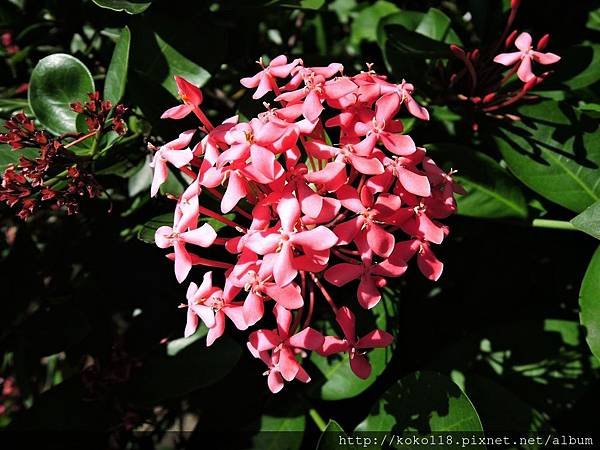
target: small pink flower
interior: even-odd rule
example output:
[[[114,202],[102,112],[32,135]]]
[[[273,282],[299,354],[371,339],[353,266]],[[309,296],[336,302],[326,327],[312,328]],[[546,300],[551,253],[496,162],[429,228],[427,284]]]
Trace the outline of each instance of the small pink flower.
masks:
[[[203,97],[201,90],[199,88],[183,78],[179,76],[174,76],[178,90],[178,94],[184,104],[170,108],[161,115],[161,118],[181,119],[185,117],[202,103]]]
[[[287,63],[287,58],[284,54],[272,59],[269,65],[265,67],[261,58],[257,63],[262,67],[261,71],[252,77],[241,78],[240,83],[247,88],[257,88],[252,98],[259,99],[269,92],[277,89],[275,78],[284,78],[290,75],[293,68],[302,63],[302,59],[294,59],[291,63]]]
[[[378,329],[372,331],[361,338],[357,338],[356,333],[356,319],[353,313],[345,306],[338,309],[336,316],[336,320],[343,332],[345,337],[344,339],[333,336],[326,336],[322,347],[320,351],[321,355],[327,356],[346,351],[349,355],[350,366],[353,372],[361,379],[367,379],[372,371],[371,366],[364,352],[359,351],[361,350],[386,347],[393,342],[393,336],[386,332]]]
[[[184,333],[184,337],[189,337],[197,330],[200,318],[208,328],[215,327],[215,315],[210,304],[212,298],[220,296],[222,293],[220,289],[212,286],[212,272],[208,272],[204,275],[202,284],[199,287],[193,282],[189,285],[186,296],[187,302],[187,321]]]
[[[167,162],[172,164],[175,168],[180,168],[188,164],[193,158],[193,152],[187,147],[191,140],[195,130],[189,130],[180,134],[179,138],[170,142],[159,148],[156,152],[150,165],[154,168],[154,172],[151,190],[151,197],[157,194],[160,187],[168,178],[168,169]]]
[[[180,227],[178,219],[176,220],[173,227],[166,226],[162,226],[157,229],[155,233],[155,239],[156,245],[160,248],[166,248],[173,247],[175,252],[175,274],[177,279],[180,283],[184,281],[192,267],[192,257],[186,248],[186,244],[191,244],[206,248],[212,245],[217,236],[216,232],[211,225],[207,223],[203,224],[200,228],[188,230]]]
[[[517,75],[522,82],[528,82],[537,76],[532,71],[532,61],[545,65],[553,64],[557,62],[561,59],[558,55],[551,53],[543,53],[533,50],[532,43],[532,36],[528,33],[524,32],[519,35],[515,41],[515,46],[520,50],[517,52],[499,54],[494,58],[494,62],[507,66],[518,65]]]

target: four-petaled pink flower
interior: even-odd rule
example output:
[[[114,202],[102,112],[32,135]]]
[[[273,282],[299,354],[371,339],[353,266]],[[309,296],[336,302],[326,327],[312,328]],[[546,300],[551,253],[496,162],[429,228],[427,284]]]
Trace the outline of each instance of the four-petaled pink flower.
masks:
[[[386,332],[378,329],[370,332],[361,338],[357,338],[356,333],[356,320],[355,316],[350,309],[344,306],[338,309],[336,316],[336,320],[343,332],[344,338],[332,336],[325,336],[322,348],[318,352],[325,356],[343,352],[347,352],[349,356],[350,367],[357,376],[362,379],[367,379],[371,372],[372,368],[363,350],[386,347],[393,342],[393,336]]]
[[[175,80],[177,87],[179,96],[183,103],[184,104],[170,108],[161,115],[161,118],[182,119],[188,115],[202,103],[203,97],[201,90],[199,88],[183,78],[179,76],[175,76]]]
[[[527,82],[536,77],[532,70],[532,61],[545,65],[553,64],[557,62],[561,59],[558,55],[551,53],[544,53],[533,50],[532,43],[532,38],[529,33],[524,32],[519,35],[515,41],[515,45],[519,50],[518,52],[504,53],[498,55],[494,58],[494,62],[507,66],[518,65],[517,74],[521,81]]]

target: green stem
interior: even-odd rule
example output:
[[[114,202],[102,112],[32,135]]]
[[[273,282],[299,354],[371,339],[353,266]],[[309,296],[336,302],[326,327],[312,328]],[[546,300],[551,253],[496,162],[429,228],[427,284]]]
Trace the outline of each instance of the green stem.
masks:
[[[533,227],[555,229],[578,231],[570,222],[558,220],[539,219],[535,219],[531,222]]]
[[[319,413],[314,408],[310,408],[312,409],[309,409],[309,414],[320,431],[325,431],[327,427],[326,423]]]

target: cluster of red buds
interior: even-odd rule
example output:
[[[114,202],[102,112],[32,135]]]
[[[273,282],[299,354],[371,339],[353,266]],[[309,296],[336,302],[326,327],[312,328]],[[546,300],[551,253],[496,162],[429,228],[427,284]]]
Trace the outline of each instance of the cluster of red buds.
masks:
[[[200,108],[203,98],[200,89],[179,77],[175,77],[183,103],[166,111],[162,117],[180,119],[192,113],[201,121],[202,139],[191,145],[199,129],[190,129],[157,150],[151,163],[154,173],[151,195],[155,195],[168,174],[169,164],[193,180],[176,202],[173,226],[161,226],[154,235],[157,246],[175,250],[167,256],[174,261],[176,280],[183,282],[194,264],[223,270],[223,277],[215,282],[212,270],[205,273],[200,287],[192,282],[187,291],[185,337],[195,332],[201,319],[208,328],[208,346],[223,334],[227,318],[242,331],[266,318],[274,318],[276,329],[260,328],[249,335],[248,350],[267,365],[268,386],[274,393],[282,390],[285,380],[307,382],[311,379],[300,363],[308,349],[325,356],[348,352],[352,371],[364,380],[372,370],[365,351],[390,345],[394,338],[386,331],[375,329],[358,338],[352,306],[371,309],[381,301],[380,289],[385,286],[388,278],[402,276],[414,256],[422,273],[431,280],[439,279],[444,265],[434,256],[433,245],[441,244],[450,230],[439,221],[456,212],[454,192],[463,190],[419,147],[404,133],[402,120],[396,116],[401,109],[422,120],[429,120],[428,112],[413,97],[414,86],[409,83],[394,84],[372,70],[346,77],[341,64],[333,63],[325,67],[306,67],[300,58],[288,63],[286,56],[279,56],[266,65],[260,60],[261,72],[240,82],[247,88],[256,88],[255,100],[272,91],[279,108],[265,103],[266,110],[247,122],[241,122],[236,115],[215,127]],[[342,332],[342,336],[324,336],[312,326],[318,293],[333,313]],[[356,299],[338,298],[329,293],[331,286],[340,287],[357,280]],[[221,247],[220,260],[197,253],[201,248]],[[219,236],[211,225],[203,222],[202,215],[226,224]],[[220,208],[210,209],[210,199],[219,199]],[[232,211],[235,217],[223,215]]]
[[[482,51],[478,49],[467,51],[455,45],[450,46],[451,51],[461,63],[461,67],[450,75],[449,83],[458,93],[457,98],[468,104],[471,109],[489,114],[497,114],[498,110],[508,107],[527,97],[530,91],[545,80],[553,72],[547,71],[535,76],[533,69],[533,63],[544,65],[554,64],[561,59],[558,55],[551,53],[542,53],[549,43],[549,35],[547,34],[540,38],[534,48],[531,35],[525,31],[519,34],[518,30],[511,30],[521,2],[520,0],[512,0],[510,11],[505,28],[497,42],[489,51]],[[518,51],[508,52],[514,44]],[[506,53],[497,54],[501,47]],[[472,128],[477,129],[478,125],[475,121]],[[520,82],[515,83],[515,75]],[[507,118],[516,119],[511,114]]]
[[[39,149],[39,153],[33,158],[21,156],[18,163],[9,165],[2,176],[2,182],[0,186],[0,200],[12,207],[19,208],[18,216],[22,219],[26,219],[42,206],[53,209],[65,207],[68,213],[72,214],[78,211],[81,199],[86,197],[94,198],[102,191],[92,174],[82,168],[77,157],[67,149],[81,139],[63,145],[61,138],[54,137],[45,130],[37,130],[32,120],[23,113],[19,113],[5,122],[6,133],[0,134],[0,143],[8,144],[13,149],[4,151],[13,151],[25,148]]]
[[[103,129],[106,122],[110,117],[111,121],[111,127],[117,134],[122,135],[126,133],[126,125],[123,116],[127,112],[127,108],[123,105],[119,104],[113,109],[112,103],[108,100],[102,100],[99,91],[87,94],[89,99],[86,103],[78,102],[73,102],[70,106],[73,111],[84,116],[89,131]]]

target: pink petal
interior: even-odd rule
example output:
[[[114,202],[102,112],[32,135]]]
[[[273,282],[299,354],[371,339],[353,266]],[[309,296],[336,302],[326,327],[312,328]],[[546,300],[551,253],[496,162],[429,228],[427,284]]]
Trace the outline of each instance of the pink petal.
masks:
[[[240,80],[240,82],[244,87],[249,88],[253,88],[257,87],[261,80],[263,76],[263,71],[262,71],[251,77],[245,77]]]
[[[244,318],[243,309],[242,305],[236,305],[228,305],[223,307],[222,310],[225,314],[233,323],[237,329],[242,330],[246,330],[249,326],[246,322]]]
[[[207,346],[211,346],[216,340],[223,335],[225,328],[225,320],[224,315],[222,311],[218,311],[215,315],[215,325],[209,329],[207,336]]]
[[[359,172],[366,175],[376,175],[384,173],[384,167],[378,159],[374,158],[368,158],[357,156],[350,156],[350,161],[353,167]]]
[[[364,269],[362,265],[356,264],[344,263],[340,263],[333,266],[326,271],[324,275],[325,279],[330,283],[334,285],[339,287],[344,285],[348,283],[353,280],[358,279],[361,275]]]
[[[294,268],[293,261],[293,252],[291,247],[288,243],[284,243],[282,246],[277,258],[277,261],[274,267],[273,272],[275,282],[282,287],[288,285],[297,276],[297,269]]]
[[[361,278],[357,292],[357,297],[361,306],[366,309],[370,309],[374,307],[381,299],[381,295],[373,279],[370,275],[366,275]]]
[[[286,196],[281,198],[277,206],[277,213],[281,221],[281,225],[283,230],[290,233],[293,229],[301,214],[299,205],[297,199],[291,195]]]
[[[325,226],[319,226],[313,229],[296,233],[289,239],[295,245],[299,245],[305,248],[311,249],[315,251],[320,251],[328,249],[336,245],[338,238],[335,233]]]
[[[356,347],[361,349],[372,348],[382,348],[386,347],[392,343],[394,339],[392,335],[382,330],[377,329],[372,331],[358,340]]]
[[[279,336],[270,330],[262,329],[251,333],[249,337],[249,342],[258,352],[262,351],[269,350],[274,348],[282,342]]]
[[[289,347],[285,346],[279,351],[279,363],[278,361],[279,370],[283,378],[287,381],[291,381],[295,378],[300,366],[294,355]]]
[[[359,220],[359,217],[355,217],[334,227],[333,231],[339,239],[337,244],[341,245],[350,243],[355,237],[364,222]]]
[[[372,371],[371,366],[368,360],[363,354],[355,353],[353,357],[350,358],[350,366],[352,370],[359,378],[363,379],[367,379]]]
[[[250,291],[244,302],[243,307],[243,312],[244,318],[249,327],[255,324],[263,317],[264,313],[264,303],[262,298]]]
[[[283,379],[278,371],[271,370],[268,375],[267,379],[269,388],[272,393],[278,393],[283,389],[284,385]]]
[[[158,192],[161,185],[167,180],[168,176],[168,169],[165,161],[161,159],[157,153],[154,158],[154,170],[152,183],[151,188],[151,197],[154,197]]]
[[[429,197],[431,194],[429,179],[425,175],[421,175],[411,170],[399,166],[396,167],[398,178],[403,187],[409,192],[422,197]]]
[[[361,213],[366,209],[359,197],[357,190],[353,186],[346,185],[339,188],[335,193],[337,197],[340,201],[344,207],[356,213]]]
[[[201,104],[203,99],[202,93],[199,88],[183,78],[179,76],[175,76],[174,78],[181,96],[186,102],[197,106]]]
[[[304,302],[300,292],[300,288],[295,284],[292,283],[284,287],[280,287],[273,283],[266,286],[265,289],[265,293],[279,304],[288,309],[297,309],[303,306]]]
[[[311,90],[306,97],[303,104],[303,114],[310,122],[316,121],[319,117],[324,108],[321,103],[319,96],[315,90]]]
[[[346,165],[340,162],[335,161],[327,163],[324,169],[307,173],[305,179],[310,182],[323,186],[327,191],[335,191],[347,181],[346,169]]]
[[[414,116],[422,120],[428,121],[430,117],[428,112],[426,108],[417,103],[412,97],[407,98],[406,105],[407,110]]]
[[[384,123],[388,121],[394,117],[397,113],[400,107],[400,98],[398,94],[393,92],[381,96],[376,102],[376,119],[378,123]]]
[[[532,38],[530,34],[526,32],[524,32],[519,35],[515,41],[515,45],[520,51],[525,52],[531,49],[532,43]]]
[[[544,65],[553,64],[559,61],[560,61],[561,57],[555,54],[551,53],[543,53],[535,51],[533,51],[532,54],[532,58],[537,62]]]
[[[155,235],[155,242],[158,247],[163,249],[173,246],[173,239],[169,237],[173,232],[172,228],[168,226],[161,226],[156,230]]]
[[[327,99],[338,99],[347,95],[353,92],[357,89],[357,85],[349,79],[345,77],[341,77],[334,80],[330,80],[326,82],[323,86],[323,91]]]
[[[526,82],[530,80],[536,76],[532,73],[531,64],[531,59],[529,56],[525,56],[522,60],[517,71],[518,76],[521,81]]]
[[[174,107],[170,108],[164,112],[161,116],[162,119],[166,118],[175,119],[181,119],[187,116],[192,110],[190,106],[186,104],[181,104],[183,105],[178,105]]]
[[[187,318],[186,325],[184,333],[184,337],[188,337],[194,334],[196,331],[198,327],[198,316],[190,309],[192,308],[188,308],[187,313]]]
[[[378,255],[385,258],[389,256],[393,250],[395,240],[393,235],[385,230],[377,224],[371,223],[366,234],[369,247]]]
[[[428,245],[423,245],[422,251],[418,253],[417,258],[417,264],[422,273],[429,279],[433,281],[437,281],[440,277],[442,273],[443,269],[443,263],[437,259],[435,255],[431,250]]]
[[[187,251],[183,242],[179,241],[174,241],[175,259],[175,263],[174,267],[176,278],[179,283],[182,283],[190,272],[192,266],[191,257]]]
[[[185,232],[180,234],[180,236],[185,242],[193,244],[202,247],[208,247],[212,245],[216,238],[217,234],[211,225],[206,223],[199,228]]]
[[[272,90],[272,86],[270,76],[266,74],[262,74],[264,75],[260,78],[260,81],[256,90],[252,96],[253,99],[259,99],[263,97],[264,95]]]
[[[493,61],[497,63],[501,64],[505,66],[510,66],[516,63],[521,59],[522,53],[519,51],[520,52],[503,53],[496,56]]]
[[[324,342],[324,338],[322,334],[315,330],[309,327],[302,330],[294,335],[290,337],[288,341],[291,346],[299,348],[303,348],[309,350],[317,350],[321,348]]]
[[[211,308],[207,306],[195,304],[188,308],[192,310],[204,323],[208,328],[212,328],[216,325],[215,318],[215,314]]]
[[[380,134],[380,138],[382,142],[386,149],[393,153],[397,155],[410,155],[416,151],[416,146],[414,142],[410,136],[401,134],[391,133],[384,132]]]
[[[238,174],[233,171],[231,171],[229,176],[228,183],[225,193],[221,201],[221,211],[224,213],[230,212],[237,204],[239,201],[247,195],[247,188],[246,184]]]
[[[355,326],[355,317],[351,310],[345,306],[339,308],[336,314],[336,320],[342,329],[344,334],[346,338],[349,342],[354,342],[356,337]]]
[[[319,354],[326,356],[344,352],[349,349],[349,345],[347,341],[333,336],[325,336],[322,347],[319,351]]]
[[[289,335],[289,330],[291,326],[293,317],[291,312],[282,306],[278,304],[273,308],[273,313],[275,317],[277,325],[277,329],[279,336],[280,341],[287,339]]]

